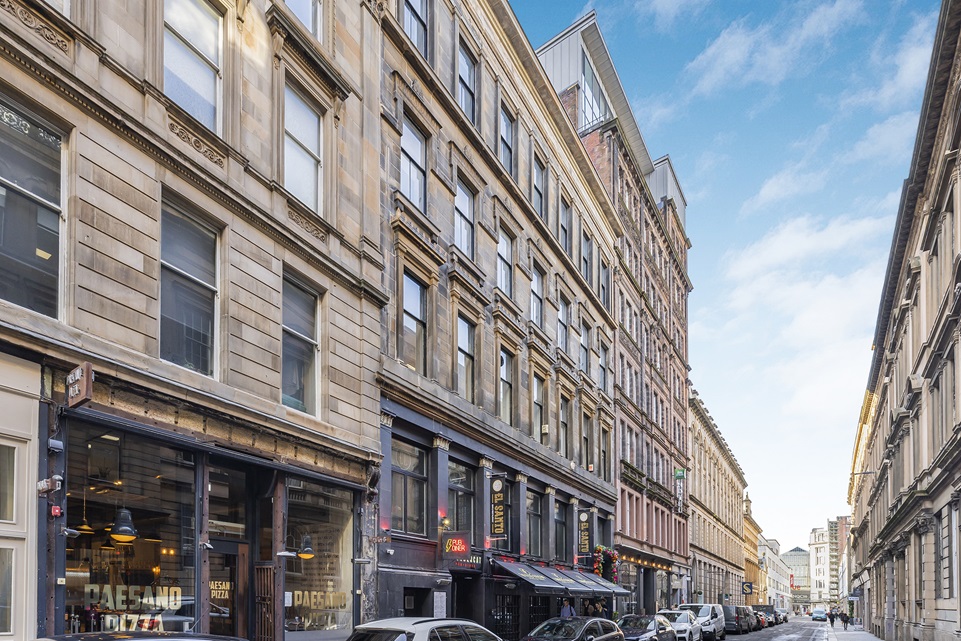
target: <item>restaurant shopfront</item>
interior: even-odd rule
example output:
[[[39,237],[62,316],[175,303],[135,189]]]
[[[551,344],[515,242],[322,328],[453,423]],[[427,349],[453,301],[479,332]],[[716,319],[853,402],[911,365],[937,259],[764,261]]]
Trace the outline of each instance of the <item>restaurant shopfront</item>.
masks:
[[[308,641],[346,638],[356,622],[355,588],[360,578],[352,561],[360,538],[355,521],[362,489],[311,472],[202,442],[189,436],[94,412],[67,411],[60,423],[63,435],[64,524],[49,538],[55,542],[56,611],[65,613],[47,633],[129,630],[198,631],[248,638]]]

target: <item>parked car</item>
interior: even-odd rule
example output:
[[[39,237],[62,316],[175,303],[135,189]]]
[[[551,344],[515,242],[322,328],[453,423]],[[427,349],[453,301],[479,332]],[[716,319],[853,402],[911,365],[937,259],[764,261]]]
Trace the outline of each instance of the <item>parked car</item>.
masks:
[[[746,608],[748,617],[749,625],[751,631],[756,631],[762,629],[756,613],[754,611],[752,606],[743,606]]]
[[[767,627],[772,627],[780,622],[775,609],[773,605],[762,604],[752,606],[756,612],[764,613]]]
[[[664,616],[671,624],[675,631],[677,639],[685,641],[701,641],[702,637],[702,628],[693,613],[687,610],[665,610],[659,610],[657,614]]]
[[[690,604],[680,604],[679,609],[692,611],[694,613],[702,627],[703,634],[705,641],[717,641],[722,640],[726,637],[725,622],[722,606],[720,604],[688,603]]]
[[[625,641],[625,633],[614,622],[604,618],[595,617],[575,616],[577,617],[557,617],[546,620],[527,634],[521,641]],[[479,641],[471,636],[470,641]],[[378,639],[372,641],[394,641]]]
[[[828,621],[826,610],[822,608],[814,608],[811,615],[812,621]]]
[[[669,620],[660,614],[648,615],[629,614],[623,616],[617,621],[623,632],[626,641],[676,641],[677,634]]]
[[[758,622],[758,629],[763,629],[768,627],[768,615],[762,611],[756,611],[755,614],[757,618]]]
[[[406,637],[406,641],[426,641],[439,638],[448,641],[502,641],[497,635],[475,622],[469,620],[420,617],[395,617],[370,622],[356,626],[346,641],[393,641],[399,637]]]
[[[789,616],[789,610],[785,608],[776,608],[776,612],[779,614],[781,623],[787,623]]]
[[[751,632],[752,628],[752,624],[748,616],[748,611],[746,606],[725,605],[722,607],[725,618],[725,631],[729,633],[739,634]]]

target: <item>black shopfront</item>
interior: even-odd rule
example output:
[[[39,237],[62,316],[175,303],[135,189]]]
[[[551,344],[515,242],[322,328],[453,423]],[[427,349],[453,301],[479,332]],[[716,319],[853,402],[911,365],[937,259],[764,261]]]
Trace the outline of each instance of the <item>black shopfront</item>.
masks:
[[[380,485],[380,530],[375,554],[378,566],[377,617],[428,616],[464,618],[477,621],[507,641],[516,641],[541,622],[559,614],[565,596],[582,613],[588,601],[605,598],[610,605],[622,588],[583,576],[592,571],[594,562],[590,549],[580,550],[578,530],[585,531],[585,546],[608,545],[612,538],[613,506],[601,490],[590,496],[570,483],[570,476],[557,466],[552,474],[536,473],[509,452],[499,451],[443,426],[399,404],[384,399],[381,437],[384,477]],[[445,543],[452,532],[467,542],[462,556],[450,556]],[[549,577],[549,573],[563,573],[563,583]]]
[[[170,429],[84,408],[64,411],[57,422],[57,438],[64,450],[51,454],[46,467],[63,478],[62,499],[52,492],[44,502],[62,505],[63,517],[46,521],[50,555],[40,561],[48,579],[39,586],[41,634],[95,631],[198,631],[269,641],[326,641],[346,638],[358,621],[357,590],[360,569],[352,563],[361,540],[356,516],[363,507],[364,487],[215,443],[185,429]]]

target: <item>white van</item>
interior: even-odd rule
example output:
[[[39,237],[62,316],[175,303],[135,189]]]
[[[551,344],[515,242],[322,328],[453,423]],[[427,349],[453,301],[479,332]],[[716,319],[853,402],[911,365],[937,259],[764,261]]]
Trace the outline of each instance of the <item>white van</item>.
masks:
[[[718,604],[694,603],[688,603],[679,605],[679,609],[692,611],[695,615],[700,623],[705,641],[719,641],[725,639],[726,635],[725,626],[725,618],[722,606]]]

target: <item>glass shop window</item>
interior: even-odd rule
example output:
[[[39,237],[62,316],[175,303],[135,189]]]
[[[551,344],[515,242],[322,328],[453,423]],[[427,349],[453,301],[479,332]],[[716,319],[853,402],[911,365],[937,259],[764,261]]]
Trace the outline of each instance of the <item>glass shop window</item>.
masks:
[[[155,631],[185,631],[195,624],[196,491],[194,455],[155,441],[93,425],[73,423],[69,426],[66,480],[66,526],[78,533],[75,537],[57,537],[66,547],[65,627],[67,632],[148,630]]]
[[[353,495],[350,491],[319,483],[291,477],[287,482],[287,526],[285,540],[285,610],[284,619],[285,638],[291,641],[311,641],[345,639],[352,629],[353,549]]]

